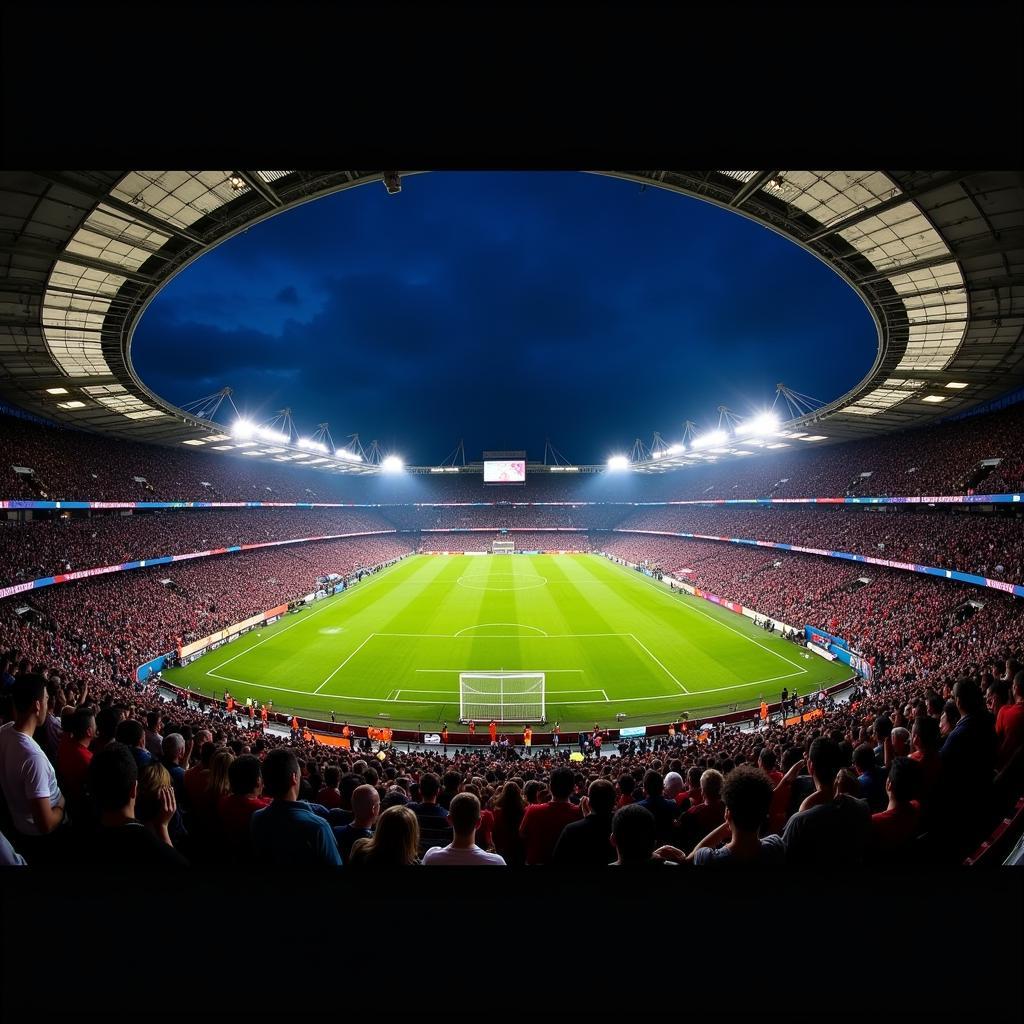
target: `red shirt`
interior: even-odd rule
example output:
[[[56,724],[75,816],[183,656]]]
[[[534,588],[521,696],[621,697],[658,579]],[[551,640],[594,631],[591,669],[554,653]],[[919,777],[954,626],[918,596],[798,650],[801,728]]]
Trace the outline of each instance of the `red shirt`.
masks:
[[[489,726],[489,732],[491,740],[495,740],[497,731],[495,722],[491,722]]]
[[[68,797],[75,798],[80,797],[93,753],[68,736],[64,736],[61,741],[58,751],[57,770],[61,786]]]
[[[1015,703],[1006,705],[1000,709],[996,721],[995,729],[998,743],[996,764],[1000,769],[1007,763],[1014,752],[1024,744],[1024,704]]]
[[[706,836],[724,822],[724,802],[719,801],[714,804],[702,803],[689,809],[686,813],[686,826],[692,830],[690,834],[698,841]]]
[[[481,812],[481,822],[476,834],[476,842],[478,846],[485,849],[489,848],[492,843],[492,835],[494,827],[494,815],[492,811],[484,808]]]
[[[469,722],[469,732],[470,736],[475,735],[475,722]]]
[[[920,820],[920,806],[916,800],[911,801],[909,805],[873,814],[871,820],[871,845],[881,850],[893,850],[903,846],[911,840],[917,833]]]
[[[335,788],[323,787],[318,794],[316,801],[329,809],[340,806],[340,791]]]
[[[519,830],[525,844],[526,864],[541,864],[550,860],[555,846],[565,825],[582,818],[582,812],[578,806],[567,802],[552,802],[543,804],[532,804],[527,807]]]
[[[226,837],[239,842],[248,841],[251,815],[256,811],[270,805],[271,798],[242,796],[229,794],[220,798],[218,805],[218,813],[222,829]]]

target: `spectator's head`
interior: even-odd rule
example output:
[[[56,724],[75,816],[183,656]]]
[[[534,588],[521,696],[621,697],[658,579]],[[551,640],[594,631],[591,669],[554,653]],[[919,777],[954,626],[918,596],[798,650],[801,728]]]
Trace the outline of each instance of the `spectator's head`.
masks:
[[[553,800],[563,801],[568,800],[574,788],[575,780],[573,772],[569,768],[561,767],[556,769],[551,773],[549,785]]]
[[[617,781],[618,788],[621,794],[628,799],[632,799],[635,787],[635,779],[630,773],[626,772],[619,777]]]
[[[21,727],[28,726],[32,731],[46,721],[48,709],[48,695],[46,678],[39,674],[24,674],[17,677],[14,684],[12,694],[16,723]]]
[[[96,737],[96,722],[95,715],[91,708],[85,707],[79,707],[73,713],[70,724],[70,735],[79,743],[89,743]]]
[[[159,711],[152,710],[147,713],[146,723],[148,731],[155,732],[160,732],[160,716]]]
[[[381,803],[379,792],[374,786],[364,784],[355,789],[352,798],[353,824],[361,828],[372,828],[380,813]]]
[[[734,769],[725,780],[723,788],[723,798],[725,805],[725,818],[734,833],[757,833],[767,817],[773,793],[773,784],[763,770],[750,766],[742,765]]]
[[[136,748],[143,747],[145,730],[141,722],[133,719],[126,719],[118,723],[115,729],[115,740],[129,747]]]
[[[977,682],[970,678],[963,678],[956,683],[953,689],[953,698],[962,717],[972,714],[976,714],[984,710],[984,698]]]
[[[872,731],[877,744],[881,744],[891,735],[893,724],[887,715],[878,715],[873,722]]]
[[[770,747],[763,747],[758,756],[758,765],[766,772],[774,771],[777,761],[775,753]]]
[[[419,790],[422,802],[427,803],[432,803],[436,802],[440,787],[438,776],[428,771],[420,777],[419,784]]]
[[[919,794],[921,778],[920,773],[920,764],[908,757],[897,757],[891,762],[886,787],[891,799],[899,803],[906,803],[916,798]]]
[[[323,775],[324,786],[329,789],[338,789],[341,777],[341,773],[340,768],[335,765],[331,765],[325,768]]]
[[[632,804],[621,808],[615,813],[612,824],[611,842],[617,852],[617,864],[626,866],[650,863],[655,847],[656,839],[656,821],[651,812],[638,804]]]
[[[838,745],[832,740],[826,737],[820,737],[812,741],[808,753],[808,770],[820,790],[830,791],[833,787],[838,773],[843,764],[842,755]]]
[[[162,810],[162,791],[172,785],[169,771],[160,762],[152,762],[144,767],[140,773],[135,808],[135,816],[140,822],[147,823],[158,818]]]
[[[301,780],[301,772],[297,758],[288,748],[278,747],[268,753],[262,765],[265,795],[277,800],[293,801],[297,799]]]
[[[260,761],[255,755],[247,754],[239,757],[232,761],[228,768],[228,778],[231,794],[242,797],[259,797],[262,792],[262,774]]]
[[[462,781],[462,777],[460,773],[455,771],[449,771],[444,773],[442,780],[443,789],[448,794],[454,794],[459,791]]]
[[[212,800],[218,800],[230,792],[230,767],[235,759],[233,752],[226,748],[218,748],[210,761],[210,772],[206,791]]]
[[[945,737],[950,734],[960,720],[961,714],[957,705],[954,701],[950,700],[945,703],[939,721],[939,728],[941,736]]]
[[[893,756],[907,756],[911,749],[910,743],[911,741],[910,731],[905,727],[901,726],[893,729],[891,737]]]
[[[645,774],[643,780],[643,786],[645,797],[652,798],[661,796],[664,786],[662,777],[658,771],[649,770]]]
[[[721,798],[722,789],[724,780],[722,773],[716,769],[707,769],[700,775],[700,786],[702,795],[705,802],[713,803]]]
[[[114,742],[97,752],[91,760],[88,771],[89,788],[99,810],[105,816],[119,813],[129,818],[134,817],[134,809],[138,788],[138,770],[134,756],[126,745]]]
[[[351,798],[356,788],[363,784],[362,777],[354,772],[348,772],[342,775],[339,787],[340,797],[340,806],[346,810],[351,810]]]
[[[380,866],[403,866],[418,863],[419,829],[416,816],[408,807],[395,806],[389,808],[380,815],[372,838],[358,840],[353,844],[351,860]]]
[[[940,737],[940,724],[935,718],[928,716],[917,716],[914,721],[911,734],[913,748],[925,754],[935,753],[938,749]]]
[[[872,774],[876,767],[875,755],[873,747],[869,744],[861,744],[855,749],[853,758],[854,764],[860,774]]]
[[[687,771],[687,787],[691,794],[700,790],[700,782],[702,771],[700,767],[692,766]]]
[[[663,794],[665,798],[674,801],[684,788],[684,783],[681,775],[675,771],[670,771],[665,777],[663,787]]]
[[[479,800],[473,793],[463,792],[453,796],[449,809],[449,820],[455,836],[460,839],[467,840],[473,838],[481,820],[481,808]]]
[[[185,740],[182,734],[178,732],[168,733],[163,739],[162,746],[164,760],[171,765],[180,765],[184,759],[186,748]]]
[[[588,791],[588,798],[590,806],[590,813],[599,816],[612,816],[616,800],[616,792],[615,787],[608,779],[596,779],[590,783]]]

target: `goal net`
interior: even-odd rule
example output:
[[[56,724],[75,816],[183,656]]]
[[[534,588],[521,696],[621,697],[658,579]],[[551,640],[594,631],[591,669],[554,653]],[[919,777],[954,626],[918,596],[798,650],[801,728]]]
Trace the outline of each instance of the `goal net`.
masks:
[[[460,721],[541,722],[545,721],[545,675],[541,673],[511,672],[460,673],[459,687],[460,693]]]
[[[492,554],[512,554],[515,550],[515,541],[494,540],[492,543]]]

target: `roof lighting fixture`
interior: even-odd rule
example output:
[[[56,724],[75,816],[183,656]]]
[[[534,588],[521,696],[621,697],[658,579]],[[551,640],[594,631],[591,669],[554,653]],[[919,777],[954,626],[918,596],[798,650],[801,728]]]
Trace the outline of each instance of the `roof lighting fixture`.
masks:
[[[287,444],[290,440],[289,435],[283,433],[268,427],[259,427],[256,432],[258,436],[268,441]]]
[[[384,472],[393,473],[401,472],[404,468],[404,464],[401,458],[395,455],[389,455],[382,460],[381,467]]]
[[[764,436],[778,432],[779,422],[774,413],[766,412],[744,421],[736,427],[735,432],[738,436],[746,436],[751,435]]]
[[[338,459],[350,461],[362,461],[362,457],[359,453],[344,449],[337,449],[334,454]]]
[[[228,182],[234,191],[240,191],[246,187],[246,182],[237,172],[233,171],[226,172]]]
[[[785,442],[777,442],[770,444],[766,445],[766,448],[771,449],[777,449],[787,447],[790,445]]]
[[[186,445],[197,446],[202,446],[206,441],[199,439],[189,439],[181,442]]]
[[[51,395],[60,395],[69,394],[68,389],[61,387],[55,387],[51,388],[47,388],[46,392]]]
[[[700,449],[709,448],[722,445],[727,440],[728,436],[724,430],[716,429],[704,434],[693,441],[691,447],[693,449]]]
[[[935,404],[943,402],[947,400],[948,396],[931,394],[923,397],[922,401]]]
[[[327,446],[321,442],[307,438],[300,438],[297,442],[297,447],[313,451],[326,452],[328,451]]]
[[[84,408],[86,404],[85,402],[78,400],[72,400],[68,401],[57,403],[57,407],[63,409],[75,409]]]
[[[801,437],[801,441],[802,440],[809,442],[814,442],[822,440],[827,439],[827,435],[808,435]]]
[[[611,456],[608,460],[607,464],[608,470],[617,471],[625,470],[629,468],[629,460],[627,456],[619,454]]]
[[[959,390],[967,388],[970,384],[963,382],[951,381],[946,383],[945,387],[948,389]]]
[[[250,438],[256,433],[256,428],[254,424],[244,419],[240,419],[232,426],[231,431],[234,437],[244,439]]]

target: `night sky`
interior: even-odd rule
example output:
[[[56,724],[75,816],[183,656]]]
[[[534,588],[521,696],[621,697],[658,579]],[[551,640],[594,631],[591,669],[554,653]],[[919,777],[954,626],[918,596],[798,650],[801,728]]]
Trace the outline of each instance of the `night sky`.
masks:
[[[601,176],[571,173],[435,173],[405,177],[401,194],[390,197],[379,182],[321,199],[251,228],[186,268],[152,303],[135,331],[132,358],[146,385],[177,405],[230,385],[239,408],[259,422],[288,405],[304,434],[326,419],[337,444],[354,431],[417,464],[438,463],[464,438],[469,460],[485,449],[523,449],[539,460],[547,437],[571,462],[601,462],[659,430],[668,441],[678,440],[685,419],[712,428],[722,403],[742,416],[771,404],[776,382],[829,401],[859,381],[873,363],[876,333],[868,311],[850,288],[815,257],[756,223],[697,200]]]

